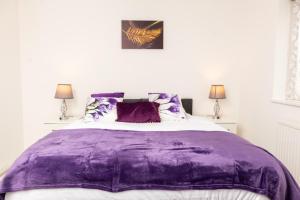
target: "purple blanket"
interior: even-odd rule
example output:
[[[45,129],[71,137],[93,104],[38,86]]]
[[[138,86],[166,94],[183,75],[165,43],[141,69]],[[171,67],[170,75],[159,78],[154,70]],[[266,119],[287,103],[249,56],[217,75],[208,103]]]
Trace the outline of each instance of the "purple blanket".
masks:
[[[77,129],[75,130],[62,130],[53,132],[33,145],[20,156],[10,169],[0,184],[0,199],[4,199],[5,193],[14,191],[45,188],[89,188],[115,192],[137,189],[154,189],[177,190],[200,189],[242,189],[265,195],[274,200],[300,200],[299,188],[287,169],[275,158],[264,150],[253,145],[235,135],[224,132],[184,131],[152,132],[146,132],[115,130],[89,129]]]

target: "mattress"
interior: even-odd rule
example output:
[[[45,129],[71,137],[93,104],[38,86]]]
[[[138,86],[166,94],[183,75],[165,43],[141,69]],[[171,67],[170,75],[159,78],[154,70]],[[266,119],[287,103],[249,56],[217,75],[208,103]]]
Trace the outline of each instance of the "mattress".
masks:
[[[194,190],[176,191],[154,190],[135,190],[116,193],[112,193],[99,190],[89,189],[42,189],[38,190],[34,190],[24,191],[19,192],[7,193],[6,200],[69,200],[270,200],[265,196],[242,190]]]
[[[262,195],[243,190],[232,189],[212,190],[186,190],[178,191],[156,190],[132,190],[123,192],[113,193],[100,190],[91,189],[69,188],[61,188],[59,189],[39,189],[15,192],[11,192],[6,194],[5,200],[51,200],[55,199],[72,200],[105,200],[109,199],[116,200],[180,200],[215,200],[219,199],[226,200],[268,200],[268,198]],[[191,116],[187,120],[173,121],[168,121],[160,123],[146,124],[133,124],[117,122],[88,122],[79,121],[64,128],[66,129],[76,129],[95,128],[119,130],[151,131],[169,131],[192,130],[217,131],[226,131],[225,129],[204,118]]]

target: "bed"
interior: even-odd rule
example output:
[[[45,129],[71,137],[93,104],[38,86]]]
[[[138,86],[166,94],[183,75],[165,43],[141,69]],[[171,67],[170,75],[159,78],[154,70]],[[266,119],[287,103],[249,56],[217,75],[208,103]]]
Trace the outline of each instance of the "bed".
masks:
[[[189,115],[187,120],[142,124],[115,122],[87,122],[79,121],[60,130],[52,132],[25,151],[9,170],[0,185],[1,200],[48,200],[53,199],[76,200],[155,200],[213,200],[217,199],[228,200],[296,200],[300,199],[299,187],[285,167],[274,157],[266,151],[253,145],[210,121],[200,117]],[[192,99],[183,99],[183,104],[187,112],[192,114]],[[131,102],[137,100],[127,100]]]

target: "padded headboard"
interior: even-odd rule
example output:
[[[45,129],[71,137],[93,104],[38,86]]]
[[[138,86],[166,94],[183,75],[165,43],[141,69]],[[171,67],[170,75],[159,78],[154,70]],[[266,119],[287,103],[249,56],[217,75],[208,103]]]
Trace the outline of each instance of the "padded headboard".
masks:
[[[180,99],[182,100],[182,104],[186,112],[192,115],[193,113],[193,99],[187,98],[183,98],[185,99]],[[133,102],[144,101],[148,101],[148,99],[124,99],[124,102],[133,103]]]

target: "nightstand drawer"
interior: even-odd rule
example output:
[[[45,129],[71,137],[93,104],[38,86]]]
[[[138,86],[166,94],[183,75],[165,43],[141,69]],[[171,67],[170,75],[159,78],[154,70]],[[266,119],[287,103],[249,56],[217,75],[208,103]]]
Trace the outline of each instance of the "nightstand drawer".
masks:
[[[43,124],[44,134],[42,137],[43,137],[53,131],[62,129],[67,126],[81,119],[81,117],[80,116],[77,116],[73,117],[69,117],[68,119],[64,120],[54,119],[45,121]]]
[[[224,128],[228,131],[235,134],[238,134],[238,125],[237,121],[233,119],[223,118],[223,117],[219,119],[213,119],[212,116],[208,115],[204,115],[204,117],[210,121],[214,122],[214,123],[219,125]]]
[[[53,131],[62,129],[62,128],[66,126],[66,124],[43,124],[43,134],[39,137],[43,137],[47,135]]]
[[[218,123],[218,124],[227,130],[232,133],[237,134],[237,124],[229,123]]]
[[[45,131],[48,131],[48,133],[54,131],[55,130],[59,130],[68,125],[69,124],[44,124],[44,127]]]

